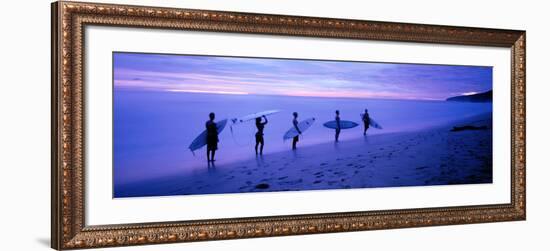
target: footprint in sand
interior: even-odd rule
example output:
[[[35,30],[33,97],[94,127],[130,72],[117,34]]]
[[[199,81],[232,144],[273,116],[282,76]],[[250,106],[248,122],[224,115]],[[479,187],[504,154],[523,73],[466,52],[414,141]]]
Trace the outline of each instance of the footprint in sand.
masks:
[[[396,176],[394,177],[392,178],[394,179],[398,179],[400,178]]]
[[[428,168],[427,166],[423,166],[415,168],[418,170],[422,170]]]
[[[279,177],[278,180],[283,180],[289,177],[287,176],[282,176],[284,177]]]
[[[350,163],[346,165],[346,166],[350,167],[354,165],[353,163]]]
[[[328,163],[321,163],[320,166],[324,166],[328,165]]]
[[[321,180],[317,180],[313,182],[313,184],[317,184],[323,182]]]
[[[266,189],[270,187],[269,184],[265,183],[263,183],[256,185],[255,188],[258,189]]]

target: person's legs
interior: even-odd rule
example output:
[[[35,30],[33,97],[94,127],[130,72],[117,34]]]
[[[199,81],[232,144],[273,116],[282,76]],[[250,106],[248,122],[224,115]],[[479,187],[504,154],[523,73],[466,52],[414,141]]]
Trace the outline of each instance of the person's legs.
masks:
[[[264,141],[263,137],[261,138],[259,144],[260,142],[260,155],[263,155]]]
[[[207,156],[207,161],[210,162],[210,151],[211,151],[209,147],[207,147],[207,152],[206,150]]]
[[[335,140],[337,143],[339,139],[340,129],[336,129],[335,138]]]
[[[215,157],[215,152],[217,151],[218,147],[218,140],[219,142],[218,138],[216,138],[212,140],[211,149],[211,154],[210,161],[213,162],[215,161],[214,155]]]
[[[296,149],[296,144],[298,140],[297,141],[297,137],[294,137],[293,139],[292,148],[293,150]]]

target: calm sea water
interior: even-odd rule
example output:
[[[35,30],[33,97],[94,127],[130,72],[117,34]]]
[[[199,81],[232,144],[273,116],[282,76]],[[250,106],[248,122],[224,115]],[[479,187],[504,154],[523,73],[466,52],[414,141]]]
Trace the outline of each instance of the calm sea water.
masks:
[[[347,130],[342,130],[340,140],[362,137],[362,126],[360,114],[367,107],[371,116],[385,128],[383,130],[369,129],[370,135],[421,129],[492,111],[492,103],[465,103],[438,101],[416,101],[296,97],[202,94],[144,91],[114,90],[114,184],[117,185],[189,171],[199,168],[204,168],[206,164],[205,147],[194,154],[187,149],[189,145],[197,135],[203,131],[210,112],[216,112],[216,120],[235,118],[265,110],[280,109],[280,113],[268,117],[269,121],[264,130],[265,136],[264,154],[290,150],[291,141],[284,142],[282,137],[286,131],[292,127],[292,112],[299,112],[299,120],[316,117],[316,123],[302,135],[298,147],[333,141],[335,131],[322,127],[323,123],[334,119],[334,111],[338,109],[342,120],[356,121],[361,126]],[[219,149],[216,155],[217,165],[254,157],[255,131],[254,121],[233,126],[233,134],[228,125],[220,135]]]

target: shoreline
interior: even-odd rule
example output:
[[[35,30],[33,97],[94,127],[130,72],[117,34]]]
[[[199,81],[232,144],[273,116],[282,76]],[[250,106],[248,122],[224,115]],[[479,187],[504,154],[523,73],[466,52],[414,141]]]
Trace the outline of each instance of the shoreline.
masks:
[[[492,183],[492,124],[491,113],[474,116],[415,131],[389,132],[334,143],[330,142],[300,147],[294,151],[290,150],[272,153],[231,163],[205,165],[204,170],[196,170],[167,177],[115,186],[115,198],[201,194],[282,191],[290,191],[409,186]],[[451,132],[452,126],[483,125],[488,126],[488,130]]]

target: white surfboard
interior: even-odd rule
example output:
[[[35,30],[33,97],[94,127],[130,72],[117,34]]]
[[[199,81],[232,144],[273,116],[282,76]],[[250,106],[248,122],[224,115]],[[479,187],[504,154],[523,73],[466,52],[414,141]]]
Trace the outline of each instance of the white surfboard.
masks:
[[[310,118],[299,122],[297,126],[299,130],[303,133],[304,132],[311,127],[311,125],[315,122],[315,118]],[[284,134],[283,139],[284,140],[286,140],[294,137],[299,135],[299,133],[294,126],[291,128]]]
[[[205,129],[203,132],[196,137],[188,147],[192,152],[199,149],[203,147],[207,144],[207,132]],[[218,135],[222,132],[225,127],[227,123],[227,119],[226,119],[216,122],[216,124]]]
[[[369,117],[369,125],[377,129],[383,129],[383,127],[379,124],[370,116]],[[360,116],[362,122],[363,118],[364,113],[361,113]]]
[[[263,111],[247,115],[239,118],[235,118],[231,119],[231,122],[230,129],[232,137],[235,143],[240,146],[244,146],[243,144],[239,143],[235,137],[233,127],[245,122],[252,120],[253,120],[259,117],[272,115],[277,113],[281,111],[279,110],[266,110],[268,111]]]
[[[246,122],[252,120],[253,120],[259,117],[272,115],[277,113],[281,111],[279,110],[266,110],[268,111],[264,111],[251,114],[238,118],[231,119],[232,123],[234,124]]]

